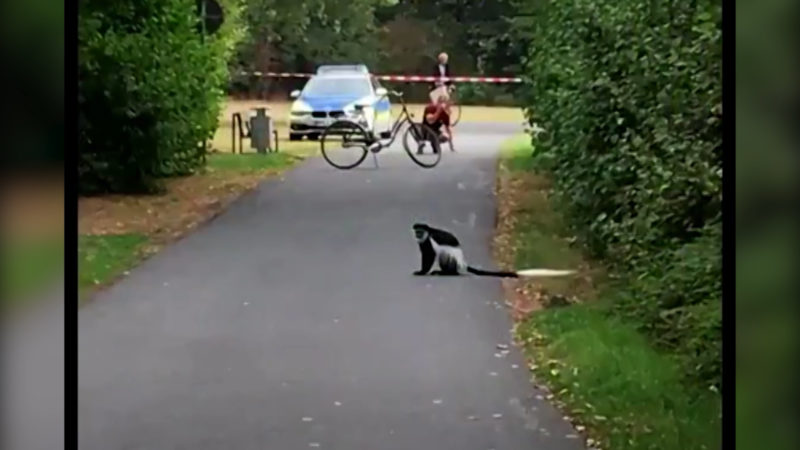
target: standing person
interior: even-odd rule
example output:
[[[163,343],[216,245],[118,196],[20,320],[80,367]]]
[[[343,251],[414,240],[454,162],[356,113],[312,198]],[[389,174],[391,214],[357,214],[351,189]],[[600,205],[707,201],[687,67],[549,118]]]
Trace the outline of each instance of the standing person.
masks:
[[[426,106],[423,115],[423,122],[435,131],[441,142],[448,142],[451,151],[454,151],[453,142],[453,136],[452,129],[450,125],[449,102],[447,95],[443,94],[438,97],[436,101]]]
[[[449,58],[447,53],[443,52],[438,55],[438,60],[432,75],[437,78],[446,77],[450,77],[450,71],[448,61]],[[438,99],[441,95],[445,95],[449,97],[449,89],[452,83],[450,80],[445,81],[439,80],[434,83],[434,87],[430,94],[431,102],[436,104]]]

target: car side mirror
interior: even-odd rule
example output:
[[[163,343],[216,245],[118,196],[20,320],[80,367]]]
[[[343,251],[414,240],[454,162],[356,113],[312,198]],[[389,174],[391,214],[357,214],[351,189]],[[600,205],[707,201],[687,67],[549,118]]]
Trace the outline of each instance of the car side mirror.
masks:
[[[292,92],[291,90],[290,97],[294,99],[295,99],[299,97],[301,92],[298,90],[293,90]]]
[[[377,88],[375,91],[376,95],[380,97],[384,97],[384,96],[388,95],[388,90],[382,87],[381,88]]]

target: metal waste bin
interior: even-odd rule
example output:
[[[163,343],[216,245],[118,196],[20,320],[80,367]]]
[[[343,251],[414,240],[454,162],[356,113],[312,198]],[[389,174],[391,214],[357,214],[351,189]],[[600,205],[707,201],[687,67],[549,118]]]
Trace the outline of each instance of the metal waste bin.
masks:
[[[249,119],[250,127],[250,147],[257,149],[257,153],[265,153],[272,150],[272,145],[271,140],[273,125],[272,118],[266,114],[267,107],[261,107],[251,110]]]

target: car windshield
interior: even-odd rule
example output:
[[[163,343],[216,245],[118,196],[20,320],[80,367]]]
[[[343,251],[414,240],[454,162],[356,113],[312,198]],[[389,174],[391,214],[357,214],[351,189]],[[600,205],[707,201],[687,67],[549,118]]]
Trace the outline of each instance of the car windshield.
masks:
[[[304,96],[352,96],[363,97],[371,94],[370,83],[367,78],[339,78],[315,77],[310,79],[303,91]]]

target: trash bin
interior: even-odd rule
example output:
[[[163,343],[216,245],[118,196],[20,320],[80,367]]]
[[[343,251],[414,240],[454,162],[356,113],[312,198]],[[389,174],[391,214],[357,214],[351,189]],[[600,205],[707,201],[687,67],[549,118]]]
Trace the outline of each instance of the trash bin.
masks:
[[[273,125],[271,117],[266,114],[267,108],[265,107],[251,109],[249,120],[250,124],[250,147],[256,149],[258,153],[265,153],[272,150],[271,145],[271,138]]]

